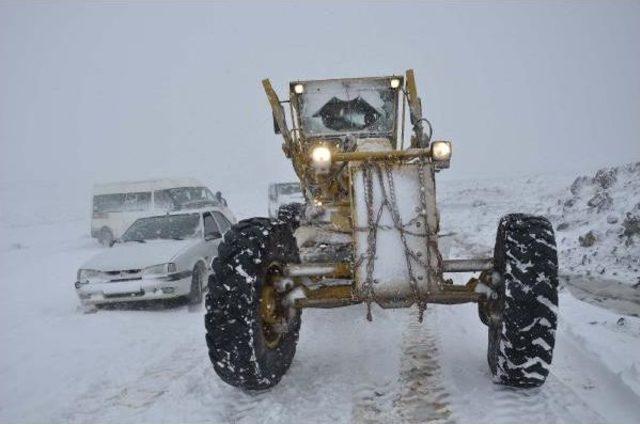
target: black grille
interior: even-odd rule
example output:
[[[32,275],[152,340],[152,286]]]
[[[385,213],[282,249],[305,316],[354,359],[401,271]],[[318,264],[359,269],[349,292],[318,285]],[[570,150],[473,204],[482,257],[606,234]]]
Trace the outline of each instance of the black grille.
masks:
[[[142,288],[140,291],[134,292],[123,293],[107,294],[104,295],[105,298],[124,298],[139,297],[144,296],[145,292]]]
[[[138,280],[142,279],[142,269],[131,269],[129,270],[108,271],[104,272],[109,278],[109,282],[122,282]]]

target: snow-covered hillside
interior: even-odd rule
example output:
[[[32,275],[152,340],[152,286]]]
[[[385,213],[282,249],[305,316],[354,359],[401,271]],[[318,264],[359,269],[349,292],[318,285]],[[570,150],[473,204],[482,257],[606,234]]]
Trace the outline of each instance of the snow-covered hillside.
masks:
[[[443,252],[450,257],[491,254],[498,218],[507,212],[520,211],[550,216],[558,233],[562,281],[556,351],[549,381],[537,390],[514,390],[492,383],[486,362],[487,333],[473,304],[454,306],[430,305],[422,325],[417,323],[414,310],[373,310],[373,323],[366,322],[364,307],[304,311],[299,349],[291,368],[276,389],[248,395],[221,382],[211,368],[205,346],[202,312],[189,312],[187,307],[100,310],[97,314],[82,315],[72,286],[78,265],[103,248],[88,236],[88,185],[59,182],[13,184],[0,186],[0,264],[3,270],[0,283],[0,422],[110,422],[114,423],[171,422],[253,423],[346,422],[593,422],[631,423],[640,422],[640,290],[637,286],[640,235],[634,234],[633,216],[638,216],[640,165],[634,164],[576,179],[575,175],[548,175],[499,179],[445,180],[440,183],[439,200],[441,211]],[[227,194],[241,216],[266,213],[266,193],[247,191]],[[589,230],[596,236],[591,245],[583,247]]]
[[[564,262],[564,267],[570,271],[591,275],[599,275],[620,280],[625,283],[640,286],[640,161],[629,165],[598,170],[593,176],[580,176],[572,184],[569,192],[559,201],[553,210],[561,245],[561,252]]]
[[[515,179],[446,182],[440,196],[443,223],[452,231],[459,232],[457,228],[470,225],[474,228],[473,234],[464,234],[465,241],[474,244],[484,244],[483,239],[495,237],[492,219],[514,210],[544,215],[551,219],[556,230],[561,257],[561,266],[566,274],[600,275],[631,285],[638,284],[640,273],[640,161],[626,165],[598,170],[591,176],[581,176],[574,178],[567,176],[534,176]],[[448,207],[467,210],[460,213],[448,214]]]

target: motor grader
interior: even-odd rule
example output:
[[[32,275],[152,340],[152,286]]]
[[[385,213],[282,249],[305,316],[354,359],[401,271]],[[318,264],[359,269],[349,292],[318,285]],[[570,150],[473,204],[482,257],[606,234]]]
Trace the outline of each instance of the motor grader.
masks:
[[[295,354],[303,308],[331,308],[365,303],[367,319],[372,320],[372,304],[385,308],[416,308],[419,321],[429,303],[450,304],[477,302],[480,320],[488,327],[488,363],[495,382],[525,388],[542,385],[549,373],[557,323],[557,257],[554,230],[546,218],[524,214],[508,214],[499,220],[493,257],[474,258],[443,258],[439,249],[439,215],[436,203],[435,174],[449,167],[453,148],[449,141],[432,140],[431,124],[423,115],[413,70],[399,76],[299,81],[290,82],[288,100],[280,100],[269,80],[262,81],[272,112],[275,132],[283,137],[282,151],[291,161],[307,202],[277,219],[253,218],[240,221],[226,233],[214,260],[206,298],[206,340],[214,370],[225,383],[247,390],[263,390],[276,385],[287,371]],[[455,278],[472,273],[473,277],[461,284]]]

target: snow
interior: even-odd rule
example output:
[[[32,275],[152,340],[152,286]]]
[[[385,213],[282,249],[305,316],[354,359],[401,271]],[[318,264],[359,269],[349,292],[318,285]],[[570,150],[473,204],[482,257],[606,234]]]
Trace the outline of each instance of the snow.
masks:
[[[200,239],[193,238],[185,240],[169,240],[163,239],[153,240],[147,240],[142,247],[138,242],[118,243],[109,249],[105,249],[100,253],[92,257],[82,265],[82,268],[91,269],[95,269],[103,271],[137,269],[142,269],[151,266],[169,262],[179,254],[186,250],[187,248],[197,244]]]
[[[636,284],[640,283],[640,213],[640,161],[623,166],[601,169],[591,176],[583,176],[576,179],[569,190],[551,211],[555,215],[565,266],[572,272],[589,275],[594,274],[616,279],[627,284]],[[595,240],[593,245],[586,248],[580,245],[580,239],[590,233],[594,235]],[[626,228],[634,218],[636,223],[636,235],[632,238],[626,234],[631,230]]]
[[[203,310],[193,312],[183,303],[164,308],[154,304],[138,309],[123,307],[82,314],[73,285],[77,269],[85,260],[105,249],[89,238],[89,190],[79,183],[65,181],[31,182],[0,186],[0,263],[2,267],[0,307],[0,422],[141,423],[208,422],[263,423],[440,422],[508,423],[513,422],[581,422],[639,423],[640,419],[640,301],[635,297],[638,272],[616,264],[609,248],[616,239],[623,214],[633,210],[638,181],[619,171],[618,180],[607,189],[614,209],[599,214],[578,201],[572,209],[563,211],[563,201],[574,196],[569,189],[576,175],[545,175],[508,179],[445,180],[438,183],[443,234],[452,234],[439,241],[445,255],[454,258],[491,254],[499,216],[512,210],[550,215],[555,226],[566,221],[571,225],[566,231],[558,231],[562,279],[556,347],[549,380],[540,389],[516,390],[492,383],[486,360],[487,330],[478,319],[476,305],[428,305],[423,325],[417,323],[416,310],[384,310],[373,306],[373,323],[366,322],[364,305],[327,310],[304,310],[298,351],[291,368],[276,388],[266,392],[248,394],[222,383],[212,370],[204,341]],[[236,192],[238,215],[264,214],[263,195]],[[579,258],[590,249],[580,246],[577,238],[590,228],[601,235],[595,259],[583,266]],[[598,264],[608,268],[602,276],[592,271]],[[608,215],[618,216],[618,224],[608,224]],[[623,252],[635,252],[639,238]],[[467,275],[455,274],[456,281],[464,282]],[[592,197],[581,194],[578,198],[587,201]]]

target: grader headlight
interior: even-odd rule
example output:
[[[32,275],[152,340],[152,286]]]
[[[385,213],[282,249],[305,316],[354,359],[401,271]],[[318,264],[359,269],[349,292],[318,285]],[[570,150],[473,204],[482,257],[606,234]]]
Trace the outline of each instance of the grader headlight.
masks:
[[[433,141],[430,148],[431,152],[431,157],[435,164],[437,169],[444,169],[449,167],[452,151],[451,143],[448,141]]]
[[[311,153],[312,165],[315,170],[316,174],[328,174],[331,166],[331,150],[327,146],[321,145],[313,148]]]
[[[434,141],[431,145],[431,155],[433,160],[438,161],[450,161],[452,152],[451,143],[447,141]]]

